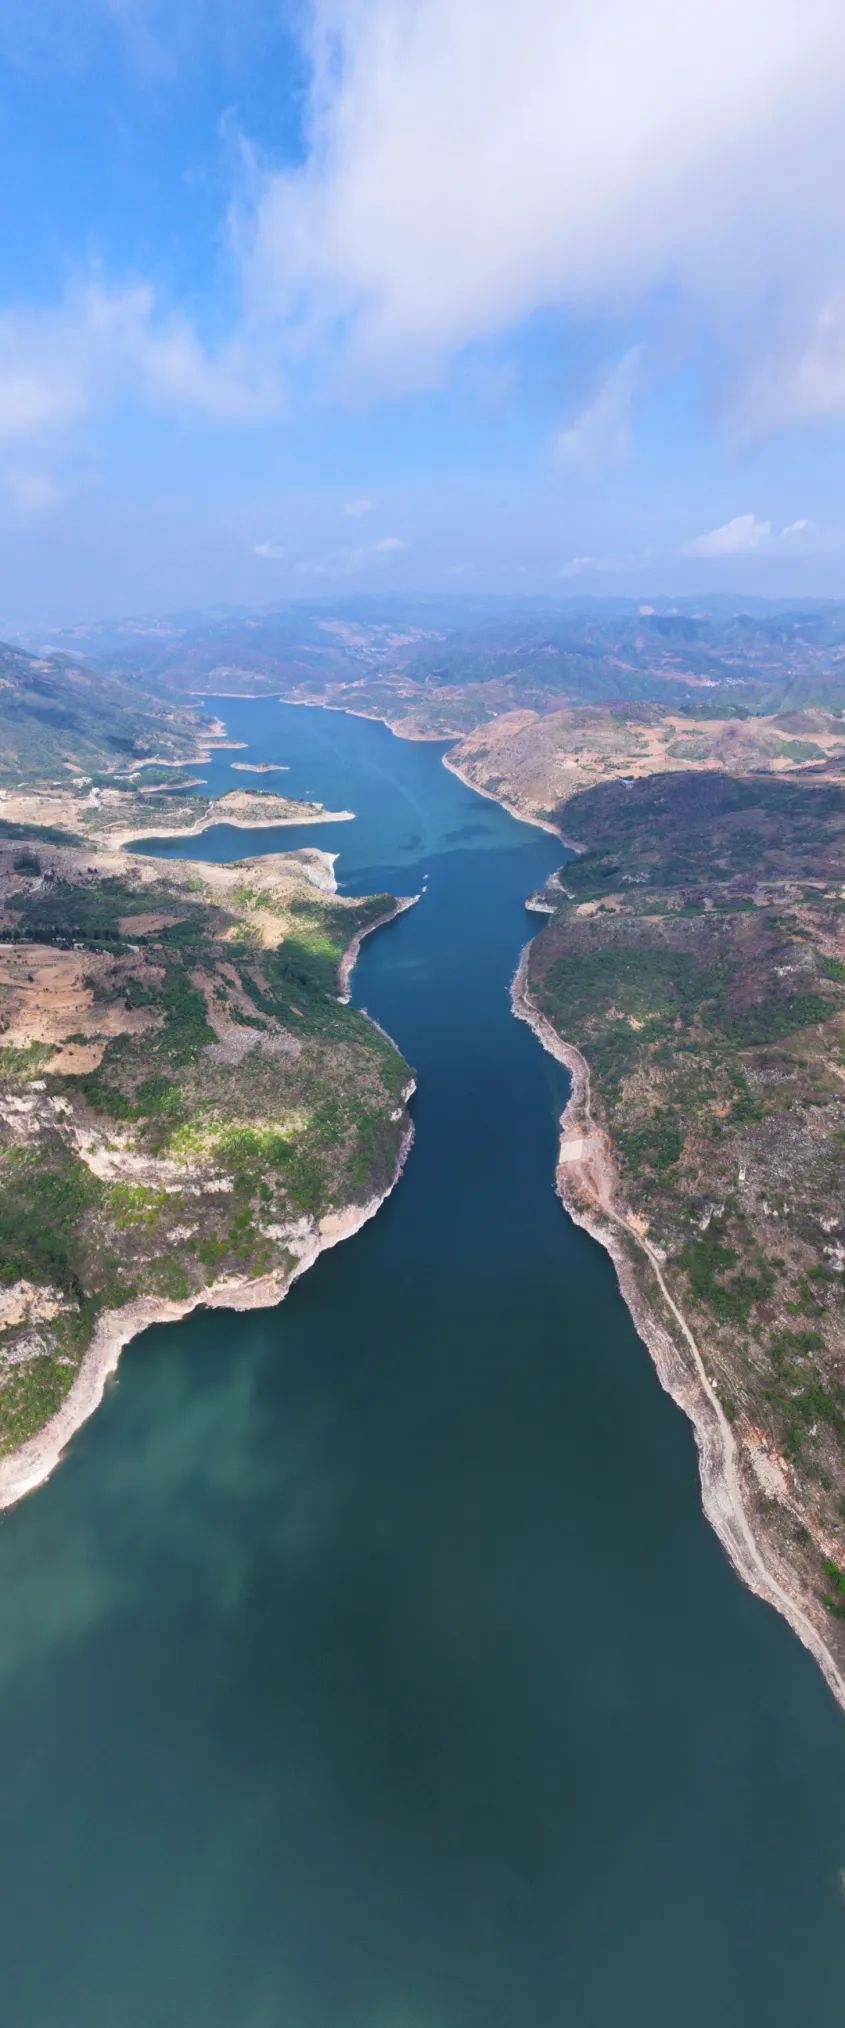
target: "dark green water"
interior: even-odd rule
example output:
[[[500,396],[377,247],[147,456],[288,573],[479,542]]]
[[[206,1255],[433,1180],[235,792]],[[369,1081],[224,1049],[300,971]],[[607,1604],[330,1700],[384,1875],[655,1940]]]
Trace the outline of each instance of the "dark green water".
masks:
[[[837,2028],[845,2016],[845,1723],[810,1660],[778,1619],[739,1587],[701,1516],[691,1432],[659,1388],[602,1252],[568,1223],[551,1189],[563,1076],[510,1014],[505,988],[530,925],[522,899],[561,857],[555,845],[469,793],[439,765],[439,749],[396,742],[383,727],[268,703],[224,706],[230,727],[258,756],[292,763],[279,785],[359,811],[357,823],[276,836],[220,831],[194,842],[195,855],[223,857],[305,839],[337,849],[347,890],[429,888],[421,905],[365,943],[353,985],[418,1067],[417,1142],[402,1183],[376,1221],[317,1265],[276,1313],[199,1316],[135,1341],[105,1402],[50,1483],[0,1525],[0,1998],[4,2028],[789,2028]],[[215,788],[250,782],[218,761]]]

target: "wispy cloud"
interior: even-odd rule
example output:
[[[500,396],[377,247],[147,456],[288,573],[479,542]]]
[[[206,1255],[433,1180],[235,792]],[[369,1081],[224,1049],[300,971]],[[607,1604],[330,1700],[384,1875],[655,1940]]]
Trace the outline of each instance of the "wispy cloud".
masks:
[[[560,461],[591,475],[624,462],[632,453],[631,407],[640,372],[641,348],[636,345],[604,377],[592,397],[570,424],[557,435],[555,446]]]
[[[262,559],[270,561],[282,561],[286,555],[286,549],[277,543],[266,540],[254,545],[254,554]]]
[[[337,567],[343,574],[359,575],[367,570],[380,565],[383,559],[402,554],[408,546],[405,540],[395,535],[388,535],[379,539],[360,543],[340,551],[334,560]]]
[[[214,352],[205,349],[185,314],[161,307],[150,284],[138,284],[122,290],[109,287],[98,278],[75,283],[58,303],[45,308],[10,310],[0,316],[0,441],[35,439],[49,435],[120,393],[138,396],[154,405],[195,409],[220,418],[242,418],[279,412],[284,398],[277,371],[262,350],[257,350],[242,336]]]
[[[344,506],[344,512],[347,517],[353,519],[359,519],[369,514],[373,508],[373,501],[366,497],[349,499]]]
[[[809,421],[845,410],[845,289],[819,300],[803,291],[796,292],[783,315],[769,324],[764,341],[752,353],[742,373],[733,398],[733,414],[742,435]]]

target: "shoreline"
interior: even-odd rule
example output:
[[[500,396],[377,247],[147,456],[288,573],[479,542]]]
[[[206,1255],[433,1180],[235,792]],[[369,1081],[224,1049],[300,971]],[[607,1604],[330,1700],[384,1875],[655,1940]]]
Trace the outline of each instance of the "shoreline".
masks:
[[[529,1026],[545,1050],[569,1071],[572,1087],[560,1120],[560,1143],[554,1186],[569,1217],[603,1247],[613,1261],[620,1292],[664,1389],[692,1423],[698,1456],[703,1511],[737,1575],[749,1590],[778,1611],[812,1656],[840,1707],[845,1711],[845,1678],[803,1596],[792,1588],[788,1569],[780,1576],[769,1560],[771,1545],[760,1536],[743,1498],[739,1465],[740,1447],[707,1374],[699,1347],[684,1316],[666,1286],[659,1260],[643,1234],[605,1197],[592,1214],[577,1192],[578,1168],[593,1161],[601,1167],[605,1191],[614,1187],[615,1166],[609,1138],[595,1125],[590,1108],[590,1067],[577,1047],[564,1041],[531,999],[526,980],[530,945],[524,947],[510,989],[513,1014]],[[652,1303],[639,1281],[622,1234],[636,1243],[655,1280],[674,1332]]]
[[[60,1463],[74,1436],[99,1407],[110,1379],[116,1374],[122,1350],[137,1336],[157,1324],[178,1323],[199,1309],[227,1309],[237,1312],[278,1306],[294,1284],[328,1250],[357,1233],[382,1207],[401,1179],[414,1139],[414,1120],[408,1117],[391,1179],[385,1190],[362,1203],[327,1211],[314,1227],[292,1271],[276,1269],[261,1277],[232,1277],[213,1282],[184,1301],[163,1297],[140,1297],[118,1309],[107,1310],[99,1317],[70,1389],[56,1413],[35,1434],[0,1459],[0,1516],[46,1482]],[[345,967],[343,1000],[348,1003],[353,969],[363,937],[415,904],[418,897],[407,897],[352,939],[340,962],[338,978]],[[379,1023],[362,1009],[363,1016],[396,1049],[396,1042]],[[417,1086],[413,1076],[402,1094],[406,1106]]]
[[[326,701],[280,695],[279,701],[302,708],[317,708],[354,717],[364,722],[382,724],[397,738],[404,739],[411,743],[446,744],[450,741],[460,738],[460,734],[443,734],[402,731],[389,719],[378,713],[356,710],[348,704],[332,703]]]
[[[442,765],[466,786],[482,797],[495,803],[515,820],[541,830],[555,837],[569,850],[576,854],[582,853],[585,848],[566,837],[560,828],[547,819],[528,815],[506,799],[490,790],[481,787],[470,778],[447,752],[442,758]]]
[[[363,940],[379,928],[395,920],[419,901],[422,896],[418,895],[396,898],[395,905],[357,932],[346,949],[340,961],[337,974],[338,998],[342,1004],[349,1004],[351,997],[351,979]],[[366,1016],[382,1034],[387,1034],[373,1016]]]
[[[238,701],[276,701],[306,709],[321,709],[355,717],[365,722],[383,724],[396,738],[403,738],[412,743],[428,743],[447,744],[464,736],[460,731],[446,734],[408,732],[402,731],[387,718],[379,713],[356,710],[350,705],[325,701],[324,699],[293,697],[284,692],[260,692],[256,693],[198,690],[185,694],[202,698],[228,699]]]
[[[391,1180],[386,1189],[366,1202],[328,1213],[318,1222],[293,1271],[279,1269],[259,1278],[240,1277],[221,1279],[184,1301],[143,1296],[119,1309],[107,1311],[98,1319],[93,1336],[66,1398],[51,1420],[35,1435],[0,1460],[0,1513],[7,1511],[50,1478],[77,1432],[101,1404],[108,1382],[117,1371],[122,1350],[137,1336],[154,1325],[180,1322],[199,1308],[241,1311],[278,1306],[301,1275],[314,1265],[321,1254],[359,1231],[377,1213],[399,1181],[414,1139],[414,1122],[409,1119]]]
[[[249,819],[217,814],[213,810],[190,827],[175,827],[111,833],[106,841],[110,849],[121,850],[130,844],[161,839],[198,837],[211,828],[222,827],[249,830],[272,830],[328,822],[353,821],[356,813],[348,811],[335,812],[329,811],[304,816]]]

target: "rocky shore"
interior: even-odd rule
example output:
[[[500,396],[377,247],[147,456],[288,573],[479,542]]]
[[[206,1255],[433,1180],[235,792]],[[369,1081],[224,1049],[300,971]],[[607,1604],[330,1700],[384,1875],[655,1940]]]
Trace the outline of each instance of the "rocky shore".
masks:
[[[591,1113],[589,1064],[578,1050],[561,1038],[532,1000],[527,983],[529,947],[524,948],[511,988],[513,1013],[529,1025],[545,1049],[567,1068],[573,1083],[563,1115],[555,1187],[570,1217],[604,1247],[614,1262],[620,1289],[664,1388],[692,1422],[698,1451],[704,1512],[738,1575],[749,1589],[780,1612],[816,1661],[837,1701],[845,1710],[845,1676],[829,1644],[824,1614],[817,1601],[799,1590],[758,1505],[752,1506],[742,1486],[750,1466],[707,1375],[701,1352],[685,1317],[669,1292],[657,1253],[624,1204],[610,1142]]]
[[[349,1003],[351,992],[351,979],[363,939],[379,928],[389,923],[415,905],[420,899],[419,895],[397,898],[394,905],[358,932],[347,947],[338,969],[338,997],[345,1004]]]
[[[484,798],[496,803],[517,821],[548,832],[573,850],[580,850],[552,822],[537,815],[530,814],[494,791],[479,784],[454,761],[451,752],[443,755],[443,766],[466,786]]]

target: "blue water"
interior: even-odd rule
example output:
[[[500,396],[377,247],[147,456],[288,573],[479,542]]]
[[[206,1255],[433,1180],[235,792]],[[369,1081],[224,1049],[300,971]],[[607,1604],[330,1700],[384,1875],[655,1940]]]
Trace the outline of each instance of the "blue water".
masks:
[[[353,992],[389,1028],[418,1072],[415,1146],[400,1187],[361,1235],[322,1259],[279,1310],[244,1317],[217,1313],[149,1332],[124,1354],[118,1380],[52,1480],[0,1525],[0,1764],[4,1855],[0,1867],[0,1992],[8,2028],[797,2028],[837,2028],[845,2013],[845,1724],[813,1664],[780,1620],[739,1586],[701,1515],[692,1434],[660,1389],[601,1250],[567,1221],[551,1187],[564,1076],[510,1013],[506,987],[531,923],[522,901],[562,856],[554,843],[474,796],[440,766],[440,748],[396,742],[383,727],[316,711],[229,700],[220,708],[255,757],[289,761],[290,773],[265,783],[212,763],[212,788],[264,785],[357,811],[355,823],[251,834],[222,828],[190,843],[192,856],[220,858],[313,842],[337,852],[345,892],[426,890],[421,904],[364,943]]]

